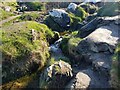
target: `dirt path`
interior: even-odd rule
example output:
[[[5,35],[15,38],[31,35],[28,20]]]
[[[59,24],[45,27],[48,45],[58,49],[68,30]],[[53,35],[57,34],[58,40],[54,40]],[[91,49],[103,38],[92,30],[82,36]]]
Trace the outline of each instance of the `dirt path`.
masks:
[[[17,16],[12,16],[4,20],[0,21],[0,25],[4,24],[5,23],[18,17],[22,15],[15,15]]]

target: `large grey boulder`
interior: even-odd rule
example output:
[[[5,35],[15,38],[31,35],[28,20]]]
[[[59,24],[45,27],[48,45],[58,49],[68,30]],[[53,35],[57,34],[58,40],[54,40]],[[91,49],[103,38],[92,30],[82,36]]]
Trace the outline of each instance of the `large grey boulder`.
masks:
[[[82,72],[78,72],[76,75],[75,80],[74,89],[81,88],[88,88],[91,80],[89,76],[86,74]]]
[[[60,60],[61,61],[56,62],[50,66],[46,69],[45,70],[40,76],[40,80],[39,85],[40,83],[40,88],[47,88],[45,87],[52,88],[64,88],[67,83],[69,82],[73,75],[72,72],[71,64],[70,66],[69,64],[65,62]]]
[[[119,20],[119,16],[115,16],[113,17],[97,17],[92,20],[85,25],[81,28],[80,29],[78,35],[79,37],[83,38],[87,36],[91,33],[98,28],[102,26],[108,25],[112,22],[116,22],[116,24],[120,24],[117,22],[119,22],[118,18]]]
[[[45,19],[45,23],[51,28],[55,31],[59,31],[60,32],[64,31],[64,30],[69,28],[70,26],[70,17],[69,17],[67,12],[65,10],[59,9],[54,9],[49,12],[49,16]]]
[[[101,27],[97,29],[81,41],[78,46],[77,49],[79,53],[83,58],[86,62],[92,63],[92,64],[94,68],[95,69],[100,72],[106,75],[110,73],[109,72],[111,68],[112,56],[117,45],[119,41],[120,33],[119,35],[120,27],[120,26],[116,25],[115,22],[111,22],[110,24],[103,26],[101,26]]]

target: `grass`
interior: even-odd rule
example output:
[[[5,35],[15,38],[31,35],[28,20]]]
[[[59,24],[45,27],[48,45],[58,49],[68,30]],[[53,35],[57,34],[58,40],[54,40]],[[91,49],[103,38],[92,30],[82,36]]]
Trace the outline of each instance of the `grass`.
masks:
[[[43,68],[46,63],[47,59],[49,58],[48,45],[47,40],[45,39],[49,38],[45,36],[53,37],[51,36],[54,35],[46,25],[37,23],[38,22],[31,21],[27,21],[25,22],[21,22],[15,23],[11,25],[7,26],[3,26],[2,30],[0,32],[2,35],[1,34],[0,38],[2,42],[2,43],[0,47],[0,52],[2,52],[3,59],[4,57],[8,63],[14,62],[19,64],[20,62],[24,63],[26,61],[34,60],[38,60],[40,63],[38,67],[40,68],[40,70]],[[7,72],[7,74],[9,77],[10,78],[6,80],[12,80],[17,77],[20,77],[18,76],[15,77],[9,76],[9,73],[11,76],[11,74],[9,70],[10,68],[6,66],[4,66],[3,69],[3,71]],[[32,38],[33,37],[31,33],[31,29],[35,29],[34,30],[36,34],[36,40],[33,41]],[[22,68],[26,68],[27,66],[23,67],[19,67],[20,69]],[[16,69],[16,66],[15,68],[13,63],[13,66],[10,66]],[[7,69],[4,69],[4,67],[7,67]],[[24,74],[27,74],[26,70]],[[4,58],[3,61],[4,63]]]
[[[77,47],[81,40],[80,38],[72,37],[74,38],[70,38],[69,42],[68,40],[68,45],[70,45],[74,47]]]
[[[17,89],[26,88],[31,81],[34,80],[35,76],[36,78],[36,73],[33,74],[29,76],[30,75],[27,75],[22,77],[16,80],[10,82],[6,84],[2,85],[2,90],[13,89]]]
[[[9,17],[15,15],[13,13],[9,12],[6,11],[1,8],[0,9],[0,21],[5,19]]]
[[[113,60],[112,63],[111,76],[111,83],[112,87],[116,88],[120,88],[120,83],[119,85],[120,81],[120,43],[119,43],[115,51],[115,53],[112,60]]]
[[[23,21],[28,21],[26,20],[31,21],[36,21],[38,18],[39,20],[40,14],[36,12],[32,12],[30,13],[25,13],[20,16],[19,19]]]

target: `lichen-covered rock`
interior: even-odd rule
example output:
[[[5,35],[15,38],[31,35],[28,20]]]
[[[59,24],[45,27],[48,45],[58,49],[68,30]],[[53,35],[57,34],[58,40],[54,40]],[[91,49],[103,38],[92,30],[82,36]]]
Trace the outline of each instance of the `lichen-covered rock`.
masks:
[[[40,88],[64,88],[65,86],[72,77],[73,76],[72,71],[71,65],[69,65],[69,64],[65,62],[60,60],[61,61],[58,61],[53,64],[46,69],[45,70],[40,76],[40,80],[39,85],[40,83]]]
[[[48,42],[47,44],[46,36],[52,37],[52,34],[48,32],[51,32],[46,25],[37,23],[38,22],[26,21],[28,22],[23,22],[15,23],[11,25],[3,27],[2,28],[1,33],[2,43],[0,47],[0,51],[2,54],[2,79],[3,83],[5,83],[12,80],[16,79],[22,76],[27,74],[31,74],[31,73],[36,71],[37,70],[42,68],[45,64],[49,55]]]

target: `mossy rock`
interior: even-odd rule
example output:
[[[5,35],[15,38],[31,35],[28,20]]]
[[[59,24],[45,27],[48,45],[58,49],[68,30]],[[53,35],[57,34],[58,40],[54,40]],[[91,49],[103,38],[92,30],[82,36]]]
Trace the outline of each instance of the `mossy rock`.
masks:
[[[68,51],[70,55],[71,56],[77,60],[79,59],[79,51],[78,53],[77,47],[79,43],[80,43],[82,39],[77,37],[73,37],[69,39],[68,44]],[[78,58],[76,58],[77,56]]]
[[[77,16],[81,18],[82,20],[85,19],[88,14],[81,6],[80,6],[76,8],[75,12],[75,16]]]
[[[51,88],[64,88],[67,83],[69,82],[72,77],[73,76],[72,71],[71,65],[61,60],[59,61],[57,61],[53,64],[47,68],[46,68],[44,72],[42,72],[42,74],[40,76],[40,83],[39,81],[40,88],[48,89]]]
[[[79,31],[74,31],[70,33],[68,33],[68,36],[63,36],[63,39],[60,45],[60,47],[62,51],[65,55],[69,55],[68,47],[68,43],[69,41],[72,37],[76,37],[76,36],[78,32]]]
[[[102,16],[100,17],[108,16],[112,16],[119,15],[120,3],[120,2],[106,2],[106,3],[103,7],[98,10],[97,16]]]
[[[93,13],[97,12],[98,8],[97,6],[89,4],[84,4],[80,5],[86,12],[90,14],[95,14]]]
[[[2,60],[3,68],[2,66],[3,72],[3,81],[4,83],[8,81],[10,81],[17,78],[27,74],[31,74],[31,73],[36,71],[39,67],[40,70],[44,66],[46,62],[48,57],[49,57],[48,47],[47,38],[51,38],[53,35],[52,31],[45,25],[44,24],[40,24],[36,22],[30,21],[25,21],[27,22],[23,22],[15,23],[12,25],[5,27],[2,28],[1,33],[1,39],[2,43],[0,47],[0,52],[2,52],[2,56],[3,56]]]
[[[54,31],[56,31],[60,32],[64,31],[64,27],[63,29],[59,24],[55,22],[53,17],[49,16],[47,16],[44,21],[45,24]]]

